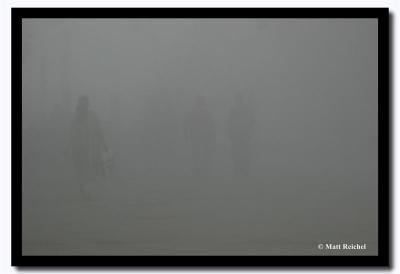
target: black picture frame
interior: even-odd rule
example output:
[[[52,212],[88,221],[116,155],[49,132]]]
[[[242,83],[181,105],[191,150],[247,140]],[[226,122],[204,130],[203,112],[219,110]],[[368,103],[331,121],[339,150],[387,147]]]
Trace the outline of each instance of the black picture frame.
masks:
[[[390,109],[389,58],[389,8],[383,8],[12,8],[12,159],[12,258],[11,265],[16,266],[103,266],[170,267],[268,267],[319,266],[353,266],[362,267],[373,266],[388,267],[390,263],[389,227],[390,215]],[[22,256],[22,129],[22,18],[338,18],[376,18],[378,22],[378,82],[379,142],[378,146],[379,164],[378,210],[379,214],[378,221],[378,256],[372,256],[100,256]]]

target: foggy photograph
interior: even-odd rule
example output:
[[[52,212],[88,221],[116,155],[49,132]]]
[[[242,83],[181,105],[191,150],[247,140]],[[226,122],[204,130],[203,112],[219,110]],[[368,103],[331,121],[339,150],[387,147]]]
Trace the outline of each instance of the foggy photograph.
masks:
[[[139,18],[125,19],[45,19],[23,18],[22,23],[22,255],[274,255],[292,256],[297,255],[378,255],[378,20],[372,18],[310,19],[258,19],[254,18],[210,19]]]

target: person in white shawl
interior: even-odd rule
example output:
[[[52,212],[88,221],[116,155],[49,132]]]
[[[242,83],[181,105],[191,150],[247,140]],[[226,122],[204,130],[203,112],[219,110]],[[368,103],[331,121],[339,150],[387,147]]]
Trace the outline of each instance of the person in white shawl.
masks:
[[[88,196],[88,186],[104,181],[107,171],[107,164],[104,160],[106,155],[109,155],[103,133],[101,129],[99,121],[96,114],[89,108],[89,98],[86,96],[81,96],[78,101],[72,125],[72,141],[71,139],[73,161],[75,165],[76,174],[79,182],[81,194],[86,197]]]

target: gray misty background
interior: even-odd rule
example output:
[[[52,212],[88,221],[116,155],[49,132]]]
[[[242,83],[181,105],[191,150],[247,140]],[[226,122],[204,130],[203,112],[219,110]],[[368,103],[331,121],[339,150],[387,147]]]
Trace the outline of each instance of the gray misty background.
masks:
[[[330,255],[377,255],[377,190],[378,174],[377,19],[23,19],[23,153],[23,255]],[[321,243],[367,243],[367,251],[319,251],[316,246]]]

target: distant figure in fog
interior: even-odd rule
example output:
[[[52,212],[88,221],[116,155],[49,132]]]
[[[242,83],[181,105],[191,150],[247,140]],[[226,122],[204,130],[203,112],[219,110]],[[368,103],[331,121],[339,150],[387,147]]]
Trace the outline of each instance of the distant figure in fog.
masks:
[[[89,100],[88,96],[81,96],[78,101],[72,125],[72,151],[77,177],[79,181],[81,194],[86,198],[89,196],[88,187],[89,185],[98,183],[105,179],[106,169],[105,155],[107,155],[107,149],[103,134],[96,114],[90,109]]]
[[[235,97],[235,101],[233,106],[230,111],[228,124],[229,136],[231,144],[231,149],[234,168],[235,174],[241,176],[249,176],[251,169],[252,139],[253,135],[254,119],[252,110],[249,104],[244,99],[242,95],[238,93]]]
[[[191,148],[194,167],[198,175],[208,175],[212,174],[212,171],[216,146],[216,130],[214,121],[212,115],[209,110],[206,100],[204,96],[197,96],[193,108],[188,114],[185,124],[185,134],[190,144]]]

